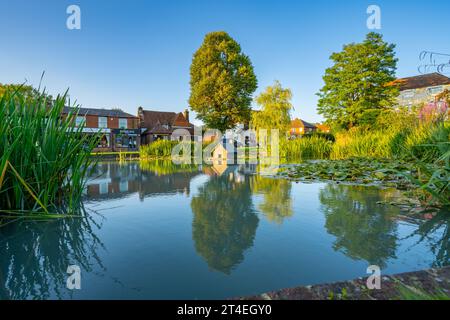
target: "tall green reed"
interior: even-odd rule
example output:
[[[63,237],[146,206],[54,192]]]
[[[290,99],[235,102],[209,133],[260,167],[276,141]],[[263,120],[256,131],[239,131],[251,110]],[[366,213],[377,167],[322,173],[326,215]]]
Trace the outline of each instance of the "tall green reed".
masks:
[[[332,149],[333,142],[323,137],[312,135],[314,136],[306,136],[298,139],[292,140],[280,140],[280,154],[281,158],[288,159],[321,159],[328,158]]]
[[[98,137],[94,135],[88,136],[82,134],[83,126],[77,127],[73,120],[76,115],[77,108],[66,117],[62,117],[62,113],[68,93],[60,95],[52,102],[43,92],[33,96],[25,96],[18,90],[13,92],[7,92],[0,100],[0,216],[33,216],[55,214],[75,214],[80,212],[81,198],[85,181],[91,162],[90,154]]]

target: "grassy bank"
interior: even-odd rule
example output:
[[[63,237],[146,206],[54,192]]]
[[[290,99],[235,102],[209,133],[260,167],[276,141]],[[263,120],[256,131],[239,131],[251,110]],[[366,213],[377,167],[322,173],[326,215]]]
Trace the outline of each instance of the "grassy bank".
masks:
[[[43,94],[32,96],[25,96],[18,92],[7,92],[0,101],[0,216],[34,216],[66,213],[75,214],[80,210],[80,202],[88,167],[92,163],[89,156],[95,142],[94,139],[81,134],[83,127],[75,127],[75,121],[66,121],[62,119],[61,113],[65,105],[66,95],[58,96],[55,101],[51,101]]]
[[[365,184],[370,183],[379,183],[396,187],[402,189],[414,190],[415,194],[424,204],[440,206],[450,206],[450,122],[434,122],[405,121],[400,120],[396,122],[391,122],[389,127],[371,128],[353,128],[347,131],[336,133],[334,142],[318,137],[307,137],[282,143],[281,154],[287,159],[327,159],[323,161],[306,161],[282,173],[286,178],[310,181],[320,181],[324,180],[353,182]]]

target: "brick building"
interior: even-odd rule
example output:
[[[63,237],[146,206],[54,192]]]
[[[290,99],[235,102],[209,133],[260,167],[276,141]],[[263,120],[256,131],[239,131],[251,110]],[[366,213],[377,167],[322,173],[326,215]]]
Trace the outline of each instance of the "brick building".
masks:
[[[140,136],[139,121],[138,117],[129,114],[117,109],[105,109],[83,108],[77,109],[66,107],[63,112],[63,117],[67,117],[67,115],[72,114],[77,125],[84,123],[83,134],[93,134],[102,133],[94,152],[132,151],[138,151],[140,144]]]

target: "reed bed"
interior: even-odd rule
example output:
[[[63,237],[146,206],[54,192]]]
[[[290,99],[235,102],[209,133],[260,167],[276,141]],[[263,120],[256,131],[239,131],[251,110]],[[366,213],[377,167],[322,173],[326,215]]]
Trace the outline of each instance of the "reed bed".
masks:
[[[0,100],[0,217],[37,217],[41,215],[47,217],[58,217],[62,214],[79,214],[82,207],[81,197],[91,161],[89,156],[97,137],[82,135],[83,126],[75,127],[75,121],[68,121],[62,118],[61,114],[65,105],[66,94],[57,97],[55,101],[50,101],[43,92],[34,96],[25,96],[18,90],[14,92],[7,92]],[[76,115],[72,113],[69,118]]]
[[[292,140],[280,140],[280,154],[281,158],[288,159],[325,159],[329,157],[333,146],[333,142],[323,137],[315,136],[314,135]]]
[[[140,147],[140,158],[144,160],[146,159],[158,157],[170,157],[172,153],[172,149],[179,143],[178,141],[160,140],[159,140],[146,145],[144,145]]]

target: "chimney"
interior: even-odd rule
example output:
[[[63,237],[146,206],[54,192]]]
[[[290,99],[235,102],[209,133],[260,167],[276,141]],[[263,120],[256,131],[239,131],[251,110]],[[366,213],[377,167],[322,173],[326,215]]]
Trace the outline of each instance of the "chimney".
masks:
[[[143,109],[141,105],[138,109],[137,116],[139,119],[139,127],[143,127],[144,121]]]
[[[184,116],[187,122],[189,122],[189,110],[187,109],[185,109],[183,113]]]

